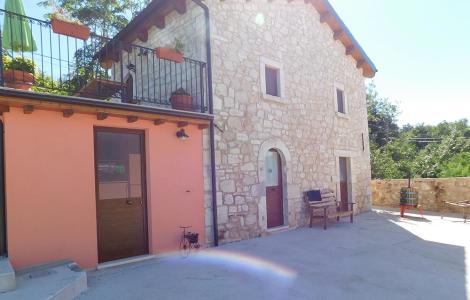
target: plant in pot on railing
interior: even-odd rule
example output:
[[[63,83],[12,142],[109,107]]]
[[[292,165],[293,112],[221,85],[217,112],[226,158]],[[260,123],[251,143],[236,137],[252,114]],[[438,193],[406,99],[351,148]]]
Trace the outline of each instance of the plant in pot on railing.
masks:
[[[35,66],[34,62],[30,59],[18,57],[12,59],[9,57],[4,55],[2,59],[3,59],[3,66],[4,68],[3,75],[5,86],[12,88],[24,90],[30,90],[33,84],[34,80],[34,74]]]
[[[41,2],[40,1],[40,5],[46,7],[52,7],[55,11],[52,13],[47,15],[51,22],[52,29],[54,33],[60,34],[84,40],[88,39],[90,35],[90,28],[78,20],[71,17],[67,10],[63,8],[56,5],[55,2],[56,1],[49,0]]]
[[[164,47],[157,47],[155,50],[156,55],[158,58],[173,61],[177,63],[182,63],[184,58],[184,53],[183,55],[184,47],[185,47],[183,42],[179,39],[175,39],[172,45],[171,45]]]
[[[173,109],[191,111],[193,110],[192,100],[193,100],[192,96],[185,90],[182,88],[180,88],[175,91],[172,94],[170,98],[171,105]]]

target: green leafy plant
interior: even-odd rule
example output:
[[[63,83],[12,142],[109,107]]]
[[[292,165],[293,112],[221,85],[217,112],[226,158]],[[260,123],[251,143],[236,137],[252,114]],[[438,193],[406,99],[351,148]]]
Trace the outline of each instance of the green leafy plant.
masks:
[[[50,20],[56,19],[59,20],[80,25],[84,25],[82,22],[75,18],[69,13],[67,9],[56,4],[57,3],[53,0],[46,0],[38,3],[38,5],[44,7],[53,9],[53,12],[45,15],[46,18]]]
[[[61,95],[67,95],[69,94],[65,91],[61,89],[60,82],[58,81],[53,80],[50,76],[43,74],[39,73],[35,79],[35,83],[32,87],[32,91],[43,93]]]
[[[172,44],[167,47],[168,48],[172,49],[180,53],[183,53],[185,46],[181,39],[176,38],[173,42]]]
[[[185,89],[181,88],[180,88],[176,90],[172,93],[172,96],[182,95],[186,96],[190,96],[190,95]]]
[[[2,58],[3,66],[4,70],[8,69],[11,61],[11,57],[7,56],[8,55],[3,55]]]
[[[14,58],[10,60],[7,56],[6,60],[4,55],[3,60],[4,66],[4,70],[14,70],[23,71],[29,73],[34,73],[35,69],[35,65],[33,61],[31,59],[19,57]]]
[[[41,6],[49,8],[59,7],[66,11],[69,18],[79,20],[89,27],[94,29],[93,31],[102,36],[110,37],[113,36],[128,24],[129,20],[139,12],[144,7],[151,1],[149,0],[54,0],[41,0],[38,4]],[[53,9],[54,11],[58,9]]]

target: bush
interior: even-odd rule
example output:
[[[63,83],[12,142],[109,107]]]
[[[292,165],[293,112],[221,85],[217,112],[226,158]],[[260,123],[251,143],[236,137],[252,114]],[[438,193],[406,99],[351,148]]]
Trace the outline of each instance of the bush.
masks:
[[[440,173],[440,177],[470,177],[470,152],[463,152],[455,156],[444,165]]]
[[[35,65],[33,61],[30,59],[26,58],[18,57],[11,59],[7,56],[3,56],[4,70],[15,70],[22,71],[30,73],[34,73],[35,69]]]

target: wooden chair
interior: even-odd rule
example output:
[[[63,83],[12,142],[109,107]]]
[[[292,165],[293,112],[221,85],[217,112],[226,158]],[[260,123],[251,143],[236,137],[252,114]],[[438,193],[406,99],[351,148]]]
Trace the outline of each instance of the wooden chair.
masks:
[[[348,203],[348,210],[342,210],[341,207],[342,207],[341,202],[337,201],[334,191],[330,189],[322,189],[318,191],[310,191],[306,193],[306,198],[309,206],[310,222],[310,227],[312,227],[314,219],[319,218],[323,219],[324,227],[325,231],[327,228],[327,223],[328,219],[334,218],[338,221],[344,217],[350,217],[350,222],[353,223],[353,207],[355,203],[351,202]],[[318,215],[314,213],[319,210],[323,210],[323,215]]]

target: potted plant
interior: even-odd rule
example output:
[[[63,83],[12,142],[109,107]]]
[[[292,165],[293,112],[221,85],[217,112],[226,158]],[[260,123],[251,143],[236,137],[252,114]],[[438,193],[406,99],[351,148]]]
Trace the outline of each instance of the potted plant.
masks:
[[[173,61],[177,63],[182,63],[183,61],[183,57],[184,43],[179,39],[175,39],[173,44],[169,46],[165,47],[157,47],[155,50],[157,58]]]
[[[52,7],[55,11],[52,13],[47,15],[51,22],[52,29],[55,33],[64,35],[84,40],[88,39],[90,35],[90,28],[79,21],[71,17],[69,13],[63,8],[56,5],[55,1],[51,0],[40,2],[40,5],[46,7]]]
[[[182,88],[180,88],[175,91],[171,94],[170,100],[172,108],[180,110],[192,111],[193,110],[192,101],[192,96],[186,91]]]
[[[3,56],[3,60],[4,70],[3,75],[5,86],[12,88],[24,90],[30,90],[33,84],[34,80],[34,72],[35,66],[32,60],[26,58],[18,57],[11,59],[7,56]]]

